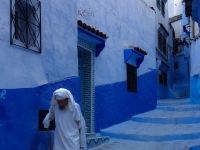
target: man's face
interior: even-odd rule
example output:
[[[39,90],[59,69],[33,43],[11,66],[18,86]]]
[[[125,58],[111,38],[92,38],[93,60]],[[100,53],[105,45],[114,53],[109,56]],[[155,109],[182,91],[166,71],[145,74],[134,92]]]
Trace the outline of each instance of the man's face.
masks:
[[[58,100],[57,101],[57,102],[59,106],[60,109],[64,109],[67,104],[68,104],[68,99],[70,98],[64,98],[66,99]]]

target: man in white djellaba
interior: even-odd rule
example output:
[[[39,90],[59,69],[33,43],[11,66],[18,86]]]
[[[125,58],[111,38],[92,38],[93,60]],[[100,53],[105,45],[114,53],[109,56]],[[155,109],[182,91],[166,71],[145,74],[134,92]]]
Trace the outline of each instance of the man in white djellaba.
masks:
[[[85,121],[81,113],[80,106],[74,100],[73,96],[70,91],[64,88],[59,88],[53,92],[53,94],[51,102],[50,101],[51,106],[48,113],[44,119],[43,121],[44,127],[48,130],[50,123],[50,121],[54,119],[55,117],[55,126],[56,126],[54,134],[54,145],[53,150],[85,150],[87,149],[86,144],[86,130]]]

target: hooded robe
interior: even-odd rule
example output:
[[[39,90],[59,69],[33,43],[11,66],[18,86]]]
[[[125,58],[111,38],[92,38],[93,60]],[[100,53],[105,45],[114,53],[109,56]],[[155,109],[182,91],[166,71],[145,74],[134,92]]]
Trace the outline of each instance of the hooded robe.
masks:
[[[86,150],[86,134],[85,129],[86,129],[85,125],[85,121],[81,113],[80,106],[74,100],[73,96],[70,91],[66,90],[68,89],[61,88],[55,91],[54,91],[51,102],[51,106],[48,113],[44,119],[43,122],[45,128],[48,128],[50,124],[50,121],[54,119],[55,117],[55,124],[56,126],[54,134],[54,146],[53,150],[80,150],[80,147],[84,147],[84,150]],[[64,98],[69,98],[67,106],[63,109],[60,109],[57,100],[66,99]]]

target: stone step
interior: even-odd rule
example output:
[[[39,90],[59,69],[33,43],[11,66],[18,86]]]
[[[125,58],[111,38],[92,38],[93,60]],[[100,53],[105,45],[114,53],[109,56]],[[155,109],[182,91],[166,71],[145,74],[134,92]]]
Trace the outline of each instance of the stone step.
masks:
[[[183,105],[179,106],[157,106],[156,110],[157,108],[157,110],[172,111],[200,111],[200,105]]]
[[[165,124],[189,124],[200,123],[200,117],[193,117],[177,118],[144,118],[136,117],[132,117],[132,119],[131,120],[135,122],[146,123],[150,123]]]
[[[134,116],[130,119],[135,122],[148,123],[166,124],[187,124],[200,123],[200,112],[199,110],[193,111],[195,110],[191,106],[191,110],[185,111],[172,111],[160,110],[158,109],[147,112],[137,115]],[[182,109],[186,109],[185,108],[189,109],[189,107],[186,107]],[[200,106],[197,106],[197,110],[198,108]],[[177,109],[179,108],[175,108],[173,109]],[[172,108],[171,106],[170,108]]]
[[[190,103],[189,99],[182,99],[180,100],[175,101],[173,100],[174,101],[168,100],[158,100],[157,102],[157,106],[174,106],[185,105],[190,104]]]
[[[199,142],[200,144],[200,105],[193,105],[189,103],[189,99],[170,100],[159,100],[158,103],[157,108],[154,110],[133,116],[131,120],[101,130],[100,133],[103,136],[108,136],[112,139],[109,142],[93,149],[95,150],[106,149],[113,149],[117,150],[126,149],[149,149],[153,150],[158,149],[172,149],[189,150],[193,150],[200,149]]]
[[[200,133],[199,129],[200,127],[200,123],[194,124],[163,124],[141,123],[131,121],[127,121],[120,124],[101,130],[101,135],[105,136],[109,136],[110,138],[129,139],[127,140],[144,141],[150,142],[157,141],[166,141],[177,140],[192,139],[196,139],[200,138]]]
[[[109,141],[109,137],[107,136],[98,136],[94,137],[88,137],[87,140],[87,148],[90,149],[98,146],[102,144],[104,144],[104,143]]]

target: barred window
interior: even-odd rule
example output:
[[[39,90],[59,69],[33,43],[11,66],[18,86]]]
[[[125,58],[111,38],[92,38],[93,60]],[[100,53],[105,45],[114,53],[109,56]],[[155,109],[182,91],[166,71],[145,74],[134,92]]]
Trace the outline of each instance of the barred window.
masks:
[[[161,0],[161,13],[164,17],[165,15],[165,2],[164,4],[163,0]]]
[[[165,37],[158,31],[158,46],[159,50],[161,50],[166,56],[167,54],[166,41]]]
[[[10,42],[13,46],[14,45],[38,52],[40,53],[41,51],[41,4],[39,0],[11,0],[11,23]]]
[[[160,9],[160,4],[161,6],[160,1],[161,0],[156,0],[156,4],[158,9]]]
[[[162,15],[165,16],[165,2],[162,0],[156,0],[156,4],[158,9],[160,10]]]
[[[129,64],[126,64],[127,68],[127,90],[131,92],[137,92],[137,68],[136,67]]]

